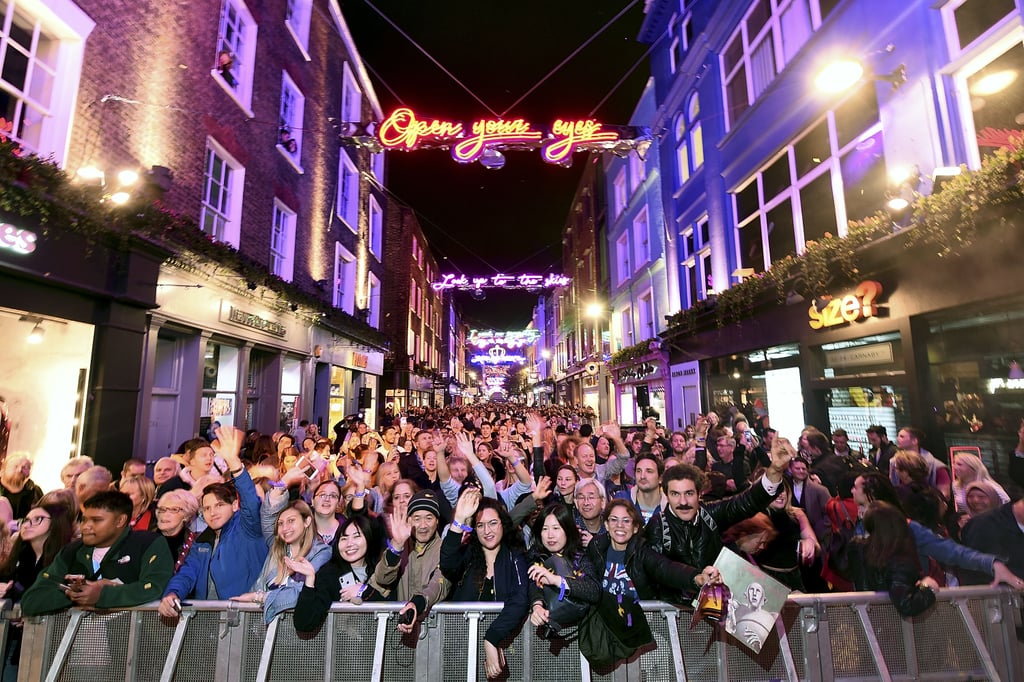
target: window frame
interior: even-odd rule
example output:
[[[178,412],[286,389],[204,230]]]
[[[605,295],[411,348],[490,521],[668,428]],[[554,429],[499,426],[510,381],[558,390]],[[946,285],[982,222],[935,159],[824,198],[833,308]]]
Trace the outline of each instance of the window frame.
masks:
[[[271,229],[270,250],[270,272],[286,281],[291,282],[294,277],[295,243],[297,219],[297,213],[292,210],[275,196]],[[275,235],[282,235],[285,244],[275,244]]]
[[[305,99],[304,95],[287,72],[282,70],[281,108],[279,119],[280,134],[287,128],[289,133],[296,144],[296,149],[294,153],[290,152],[278,141],[276,147],[290,164],[300,174],[304,173],[301,163],[303,130],[304,126],[304,107]],[[289,112],[289,95],[291,99],[291,104]]]
[[[207,141],[202,190],[203,192],[200,205],[199,223],[200,229],[214,239],[228,244],[237,249],[240,243],[240,223],[244,185],[245,167],[241,164],[222,146],[208,136]],[[211,155],[219,158],[224,166],[230,171],[227,181],[219,180],[221,187],[226,186],[228,207],[226,211],[206,203],[210,193],[210,177]],[[208,208],[219,215],[224,221],[223,234],[219,237],[214,233],[207,232],[204,227],[206,214]]]
[[[339,158],[338,185],[338,193],[336,209],[336,215],[352,233],[358,234],[359,228],[359,215],[360,175],[358,167],[350,158],[345,148],[341,148]]]
[[[309,36],[312,8],[312,0],[287,0],[285,10],[285,24],[286,28],[293,38],[305,61],[312,61],[309,52]]]
[[[248,118],[255,118],[252,108],[252,100],[258,26],[248,8],[243,0],[224,0],[219,18],[218,35],[214,57],[214,67],[210,73],[224,90],[239,106]],[[236,82],[233,87],[218,69],[219,55],[227,47],[233,58],[233,66],[241,65],[237,70],[233,69],[232,74]],[[241,21],[235,34],[240,37],[241,49],[239,49],[239,40],[228,42],[225,36],[229,8],[233,8]]]
[[[630,279],[632,272],[629,265],[632,255],[630,248],[630,230],[623,230],[622,234],[616,239],[616,285],[622,285]]]
[[[632,270],[634,274],[652,261],[653,253],[651,242],[650,215],[647,205],[643,205],[633,218],[631,230],[634,238],[633,244],[634,250],[633,255],[634,261]],[[644,227],[641,234],[637,234],[641,221]]]
[[[362,100],[363,94],[359,86],[358,80],[352,70],[347,60],[343,63],[342,86],[342,95],[340,111],[341,119],[341,123],[361,123],[362,113]],[[355,120],[348,120],[351,115],[355,115]]]
[[[368,199],[368,234],[367,243],[371,254],[380,262],[383,256],[383,211],[380,203],[375,196],[371,193]]]
[[[335,241],[335,256],[333,274],[332,299],[332,307],[340,309],[350,314],[354,311],[357,259],[340,241]],[[351,280],[350,286],[345,286],[349,279],[349,275]]]
[[[622,165],[615,177],[612,184],[614,217],[617,218],[623,213],[628,203],[627,179],[626,174],[627,170],[625,165]]]
[[[20,0],[8,0],[5,13],[0,13],[2,25],[0,32],[0,55],[6,55],[9,45],[18,45],[20,53],[25,54],[25,48],[10,37],[10,29],[16,15],[31,21],[31,28],[18,27],[33,34],[28,49],[28,66],[23,85],[3,82],[0,86],[15,102],[15,114],[6,118],[16,123],[35,122],[39,124],[38,143],[29,142],[23,134],[24,129],[20,126],[8,135],[26,150],[44,158],[51,156],[61,166],[66,161],[69,151],[72,125],[84,60],[84,45],[96,23],[71,0],[47,0],[45,4]],[[39,85],[34,78],[36,67],[49,75],[49,96],[46,102],[30,95]],[[40,39],[45,36],[50,44],[51,52],[48,64],[38,51]],[[26,118],[24,111],[26,107],[36,113]]]

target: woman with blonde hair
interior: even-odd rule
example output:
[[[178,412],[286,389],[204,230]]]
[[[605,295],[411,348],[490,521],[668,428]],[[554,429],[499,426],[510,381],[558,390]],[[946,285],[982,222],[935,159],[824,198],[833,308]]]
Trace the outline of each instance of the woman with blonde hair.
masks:
[[[792,504],[792,492],[789,482],[783,481],[783,491],[769,505],[766,514],[777,534],[775,538],[769,540],[757,557],[757,563],[766,572],[793,590],[806,591],[802,576],[801,565],[810,565],[821,549],[812,526],[805,512]]]
[[[970,453],[958,453],[955,457],[953,464],[953,496],[957,512],[970,512],[967,502],[967,489],[969,484],[975,482],[983,482],[989,484],[1003,504],[1009,502],[1009,497],[1003,488],[995,481],[991,477],[986,467],[980,458]]]
[[[287,488],[276,488],[265,497],[261,513],[264,536],[270,545],[270,549],[261,572],[251,590],[231,600],[262,604],[265,619],[268,623],[283,611],[295,607],[305,580],[305,573],[311,567],[314,573],[330,559],[331,548],[322,542],[316,532],[312,509],[301,499],[288,502]]]
[[[155,506],[156,528],[165,538],[175,560],[175,574],[182,567],[193,545],[196,535],[189,526],[199,513],[199,503],[195,496],[187,490],[177,489],[164,493]]]
[[[156,521],[152,508],[156,495],[156,486],[152,480],[144,476],[130,476],[121,480],[118,486],[120,491],[128,495],[133,505],[133,510],[129,525],[132,530],[141,530],[148,531],[153,527]]]

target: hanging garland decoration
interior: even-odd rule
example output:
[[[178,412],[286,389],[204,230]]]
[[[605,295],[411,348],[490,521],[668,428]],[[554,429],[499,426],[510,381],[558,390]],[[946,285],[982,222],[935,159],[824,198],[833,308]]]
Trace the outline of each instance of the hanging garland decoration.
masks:
[[[643,159],[653,139],[649,128],[634,126],[613,126],[603,124],[594,119],[557,119],[547,128],[540,128],[523,118],[512,119],[490,118],[480,119],[469,123],[419,117],[410,107],[400,107],[379,123],[341,123],[341,140],[343,144],[364,147],[375,153],[385,150],[412,151],[422,149],[448,149],[456,162],[463,163],[479,162],[486,168],[498,169],[505,165],[504,151],[539,151],[544,161],[565,167],[571,166],[573,153],[581,152],[596,152],[609,151],[623,158],[633,150]]]

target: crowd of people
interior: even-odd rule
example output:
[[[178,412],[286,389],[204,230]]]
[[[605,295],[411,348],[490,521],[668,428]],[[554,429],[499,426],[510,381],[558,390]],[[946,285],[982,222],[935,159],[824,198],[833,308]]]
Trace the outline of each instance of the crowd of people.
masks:
[[[44,493],[31,480],[31,459],[12,453],[0,473],[0,519],[9,530],[0,546],[0,596],[18,602],[24,615],[50,613],[73,606],[108,610],[158,601],[164,622],[172,626],[189,600],[230,600],[260,605],[267,623],[289,609],[299,637],[315,637],[334,602],[396,601],[403,604],[394,624],[411,647],[429,608],[442,600],[502,602],[503,606],[484,633],[485,671],[492,678],[505,670],[504,649],[523,626],[550,640],[578,634],[581,650],[600,670],[655,644],[640,601],[654,598],[689,606],[704,587],[723,581],[715,559],[726,546],[793,591],[887,590],[900,615],[915,616],[931,608],[938,590],[959,584],[998,583],[1024,589],[1024,503],[1017,479],[1004,490],[975,455],[959,455],[950,467],[923,447],[924,433],[906,425],[891,443],[883,426],[868,427],[869,453],[853,452],[842,429],[828,435],[808,425],[792,443],[759,420],[753,428],[742,412],[708,413],[682,431],[668,432],[653,419],[625,433],[616,423],[599,423],[582,409],[484,404],[386,414],[377,431],[355,418],[335,425],[333,440],[305,421],[290,433],[244,433],[229,426],[214,429],[212,440],[194,438],[149,468],[143,460],[127,459],[116,481],[110,471],[85,457],[72,458],[60,472],[65,488]],[[12,627],[5,655],[5,679],[17,671],[20,630]],[[1014,458],[1024,460],[1024,424]]]

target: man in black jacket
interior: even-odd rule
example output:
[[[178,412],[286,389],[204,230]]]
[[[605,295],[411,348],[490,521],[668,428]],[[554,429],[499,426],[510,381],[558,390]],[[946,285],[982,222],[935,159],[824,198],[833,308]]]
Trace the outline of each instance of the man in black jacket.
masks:
[[[760,482],[754,484],[742,493],[705,505],[700,502],[700,493],[705,483],[705,473],[691,465],[681,464],[667,469],[662,479],[662,486],[667,498],[667,503],[661,514],[656,514],[646,526],[645,537],[652,547],[672,560],[696,567],[712,566],[722,548],[721,533],[730,526],[765,509],[782,488],[783,475],[796,451],[787,439],[777,438],[771,452],[771,463]],[[695,594],[691,586],[680,586],[682,599],[690,598]],[[675,600],[669,595],[663,595],[668,599]]]

